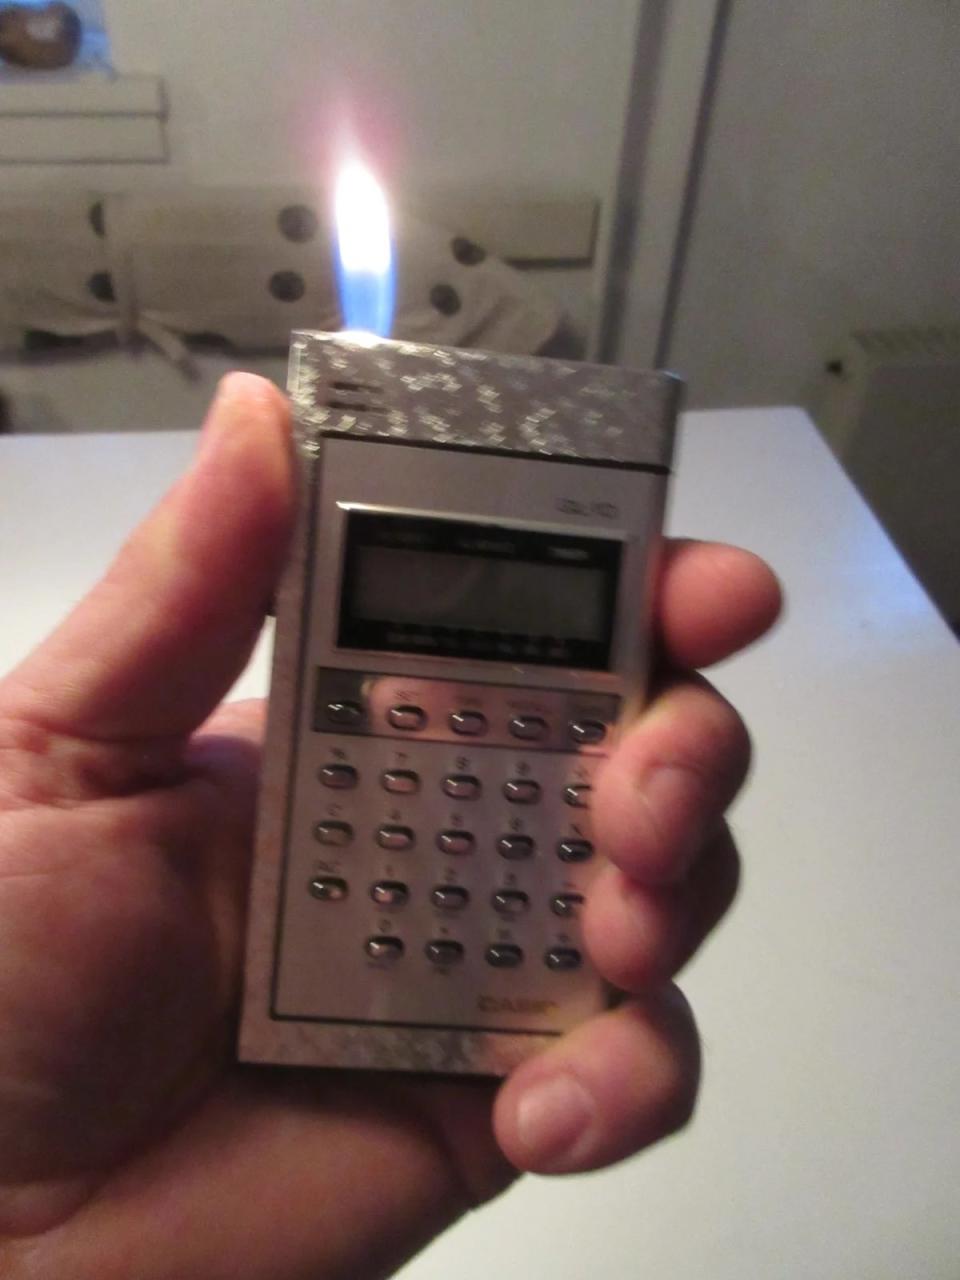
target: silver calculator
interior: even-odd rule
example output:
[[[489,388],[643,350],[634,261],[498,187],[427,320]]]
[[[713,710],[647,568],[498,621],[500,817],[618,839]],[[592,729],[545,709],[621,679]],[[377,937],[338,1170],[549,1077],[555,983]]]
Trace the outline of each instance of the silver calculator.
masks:
[[[600,863],[591,821],[592,782],[619,729],[642,704],[650,650],[649,618],[679,386],[670,375],[306,332],[293,337],[290,386],[297,424],[301,501],[294,547],[278,600],[274,663],[251,896],[240,1057],[246,1061],[452,1073],[501,1074],[610,1002],[613,994],[591,966],[580,939],[579,918]]]

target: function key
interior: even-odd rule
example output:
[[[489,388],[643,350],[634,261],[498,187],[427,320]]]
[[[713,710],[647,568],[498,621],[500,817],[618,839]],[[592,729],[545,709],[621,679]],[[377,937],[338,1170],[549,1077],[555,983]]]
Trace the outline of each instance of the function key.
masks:
[[[591,786],[586,784],[571,784],[563,788],[563,799],[567,805],[577,808],[586,808],[590,807]]]
[[[509,802],[519,804],[533,804],[538,803],[541,797],[541,789],[539,783],[530,779],[511,779],[504,784],[503,793]]]
[[[474,800],[479,798],[482,789],[479,779],[473,775],[461,774],[453,774],[445,777],[442,782],[442,789],[447,796],[460,800]]]
[[[565,918],[577,918],[584,901],[583,895],[578,893],[562,893],[556,895],[551,899],[550,906],[551,910],[555,915]]]
[[[319,779],[324,787],[341,790],[356,788],[358,780],[357,770],[352,766],[341,764],[326,764],[319,770]]]
[[[416,772],[409,770],[387,770],[381,774],[381,786],[388,792],[395,794],[414,794],[420,790],[420,778]]]
[[[529,908],[529,896],[521,890],[509,889],[502,889],[495,892],[491,898],[491,904],[499,914],[513,918],[523,915]]]
[[[508,728],[512,737],[528,741],[540,741],[546,736],[548,729],[547,722],[539,716],[523,715],[518,715],[511,718]]]
[[[480,736],[486,733],[488,725],[486,717],[482,713],[475,711],[461,710],[452,713],[449,718],[449,725],[453,732],[462,736]]]
[[[409,898],[409,889],[403,882],[386,880],[377,882],[371,886],[370,897],[377,905],[387,907],[399,907],[405,905]]]
[[[567,838],[558,842],[557,851],[559,859],[566,863],[578,863],[587,861],[593,856],[594,850],[593,844],[589,840],[576,838]]]
[[[438,966],[446,966],[458,963],[463,959],[464,951],[463,945],[456,941],[445,939],[439,939],[428,942],[425,947],[425,954],[431,963]]]
[[[313,830],[314,837],[321,845],[341,847],[348,845],[352,842],[354,835],[353,828],[349,823],[329,820],[316,823]]]
[[[400,959],[404,953],[404,945],[401,939],[396,937],[379,935],[370,937],[365,944],[365,950],[368,957],[375,961],[394,962]]]
[[[438,832],[436,843],[439,850],[449,855],[459,856],[471,854],[475,847],[475,837],[472,833],[462,830],[452,829]]]
[[[325,717],[331,723],[341,727],[357,727],[363,723],[365,718],[365,712],[362,705],[354,701],[344,700],[330,700],[325,707]]]
[[[467,889],[460,886],[450,885],[438,885],[431,891],[431,901],[434,907],[447,911],[459,911],[466,907],[469,901],[469,893]]]
[[[596,745],[603,741],[607,732],[607,725],[602,721],[590,718],[572,720],[568,726],[569,737],[579,745]]]
[[[582,963],[582,957],[580,952],[574,948],[566,947],[554,947],[547,951],[544,958],[544,962],[549,969],[557,972],[574,970],[580,967]]]
[[[331,902],[341,901],[348,896],[348,886],[344,879],[336,877],[317,877],[310,883],[310,892],[313,897],[321,901]]]
[[[531,857],[535,851],[535,842],[533,838],[527,835],[511,834],[504,834],[497,840],[497,848],[499,855],[508,860],[522,860]]]
[[[489,946],[486,951],[485,958],[488,964],[496,968],[515,968],[521,965],[523,961],[523,950],[518,946],[513,944],[497,943]]]
[[[414,832],[410,827],[391,824],[385,824],[378,829],[376,835],[377,843],[381,848],[392,851],[402,851],[410,849],[414,843]]]
[[[387,720],[390,726],[398,730],[406,732],[412,732],[420,730],[426,726],[427,720],[426,712],[422,708],[412,705],[399,705],[390,708],[387,714]]]

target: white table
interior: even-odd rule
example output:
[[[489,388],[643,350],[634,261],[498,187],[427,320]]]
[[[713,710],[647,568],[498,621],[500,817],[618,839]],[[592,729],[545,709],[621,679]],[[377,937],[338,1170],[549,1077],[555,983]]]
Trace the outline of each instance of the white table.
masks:
[[[746,863],[745,887],[734,917],[686,975],[705,1043],[705,1080],[698,1116],[685,1134],[616,1170],[563,1181],[526,1179],[494,1205],[464,1221],[403,1271],[404,1280],[609,1280],[956,1280],[960,1266],[960,649],[806,420],[798,410],[694,413],[686,421],[672,516],[675,531],[743,543],[768,557],[786,581],[790,602],[786,621],[763,646],[717,670],[719,686],[744,710],[758,744],[757,772],[735,815]],[[186,462],[193,441],[189,432],[0,439],[0,542],[6,616],[0,634],[0,671],[13,663],[94,580],[123,534]],[[242,682],[246,693],[266,688],[266,656],[262,649]]]

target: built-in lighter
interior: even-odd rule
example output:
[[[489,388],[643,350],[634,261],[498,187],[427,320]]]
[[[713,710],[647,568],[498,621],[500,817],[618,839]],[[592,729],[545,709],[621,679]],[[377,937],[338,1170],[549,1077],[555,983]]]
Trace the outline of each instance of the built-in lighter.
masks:
[[[499,1075],[611,1001],[611,993],[583,953],[578,919],[600,862],[591,827],[591,783],[621,724],[643,700],[650,645],[649,613],[680,384],[670,375],[329,334],[295,334],[290,377],[302,495],[293,548],[278,599],[275,651],[250,908],[240,1055],[244,1061]]]

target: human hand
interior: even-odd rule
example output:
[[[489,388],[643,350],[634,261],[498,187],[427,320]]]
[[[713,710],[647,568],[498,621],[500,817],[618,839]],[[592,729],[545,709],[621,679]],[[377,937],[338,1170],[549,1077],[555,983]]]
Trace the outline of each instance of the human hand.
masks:
[[[0,1272],[14,1280],[267,1280],[384,1276],[468,1208],[502,1189],[518,1168],[550,1173],[595,1168],[629,1155],[681,1126],[691,1113],[699,1076],[697,1039],[691,1013],[670,980],[726,910],[737,886],[738,857],[721,817],[747,772],[748,742],[737,715],[692,669],[729,655],[766,630],[778,612],[779,590],[767,568],[744,551],[675,542],[668,547],[658,599],[658,629],[664,659],[655,699],[598,778],[594,810],[597,837],[611,864],[597,881],[584,921],[585,942],[600,971],[634,998],[572,1032],[502,1084],[240,1067],[233,1050],[263,707],[258,703],[218,705],[242,668],[260,629],[290,534],[293,498],[286,404],[269,383],[235,374],[220,389],[192,468],[130,539],[104,579],[45,643],[0,685]]]

